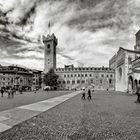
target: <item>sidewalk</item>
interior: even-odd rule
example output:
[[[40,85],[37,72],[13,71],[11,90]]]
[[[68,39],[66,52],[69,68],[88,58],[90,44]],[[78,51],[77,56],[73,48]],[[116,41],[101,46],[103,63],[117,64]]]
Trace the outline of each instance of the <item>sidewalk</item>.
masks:
[[[65,101],[75,96],[81,92],[79,91],[75,91],[77,92],[74,92],[70,94],[57,97],[52,98],[42,101],[27,105],[21,106],[8,110],[0,112],[0,132],[2,132],[11,128],[15,125],[21,123],[21,122],[31,118],[34,116],[35,116],[51,108],[56,106],[56,105],[60,104]]]

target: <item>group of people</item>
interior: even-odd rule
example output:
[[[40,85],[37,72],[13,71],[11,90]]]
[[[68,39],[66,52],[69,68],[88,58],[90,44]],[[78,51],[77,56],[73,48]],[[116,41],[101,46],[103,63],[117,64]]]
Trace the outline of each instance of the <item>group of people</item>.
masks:
[[[91,90],[89,88],[87,92],[85,89],[83,89],[82,94],[82,99],[85,100],[86,98],[86,93],[88,95],[87,98],[87,99],[91,100],[92,99]]]
[[[85,100],[86,98],[86,93],[88,95],[87,98],[87,99],[91,100],[92,98],[91,94],[91,90],[90,89],[86,90],[87,89],[82,89],[82,99]],[[140,102],[140,87],[137,87],[137,89],[135,93],[137,96],[137,100],[136,100],[139,104]]]
[[[2,87],[0,91],[1,91],[1,97],[4,97],[4,93],[7,93],[7,98],[14,98],[14,96],[16,93],[17,89],[14,87],[4,88]],[[21,95],[22,93],[22,89],[20,87],[18,90],[20,93]]]

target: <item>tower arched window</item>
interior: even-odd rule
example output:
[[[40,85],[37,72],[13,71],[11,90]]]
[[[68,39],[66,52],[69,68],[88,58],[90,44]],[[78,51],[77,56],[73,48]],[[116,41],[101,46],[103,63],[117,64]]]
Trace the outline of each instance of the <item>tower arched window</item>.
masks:
[[[47,48],[50,49],[50,44],[49,45],[48,43]]]

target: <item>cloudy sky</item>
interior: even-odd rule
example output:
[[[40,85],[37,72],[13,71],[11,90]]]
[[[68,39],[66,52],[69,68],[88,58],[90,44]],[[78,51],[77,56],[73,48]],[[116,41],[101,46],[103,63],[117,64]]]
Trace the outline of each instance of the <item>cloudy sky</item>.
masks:
[[[0,0],[0,64],[4,65],[15,64],[21,65],[26,67],[39,69],[43,70],[44,66],[44,48],[41,39],[42,35],[46,35],[49,33],[48,28],[48,24],[50,20],[51,26],[51,33],[55,33],[58,39],[57,54],[57,67],[62,67],[66,64],[73,64],[76,66],[108,66],[108,62],[110,58],[114,55],[120,46],[129,49],[133,49],[135,44],[135,34],[140,28],[140,0]]]

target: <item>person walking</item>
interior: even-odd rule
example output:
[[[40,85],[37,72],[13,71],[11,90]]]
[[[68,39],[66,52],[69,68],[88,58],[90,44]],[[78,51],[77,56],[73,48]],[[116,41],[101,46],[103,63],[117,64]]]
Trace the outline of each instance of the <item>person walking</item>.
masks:
[[[91,91],[92,90],[88,89],[88,97],[87,97],[90,101],[92,97],[91,95]]]
[[[13,99],[14,97],[15,90],[14,86],[11,90],[11,95]]]
[[[11,96],[11,88],[9,88],[8,90],[7,88],[8,97],[6,98],[10,98]]]
[[[137,96],[137,100],[140,104],[140,87],[137,87],[136,93],[135,93]]]
[[[85,89],[83,89],[82,92],[82,99],[85,100]]]
[[[3,86],[1,89],[1,97],[3,97],[4,91]]]

